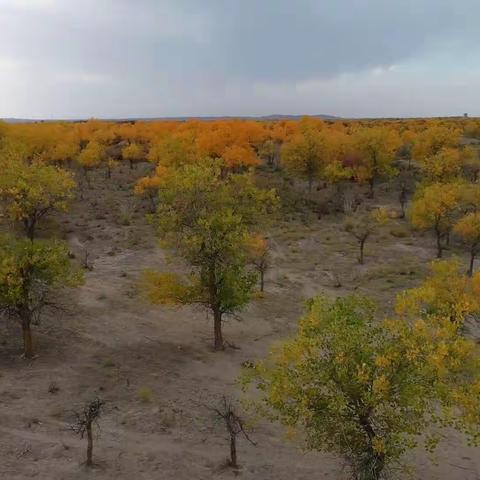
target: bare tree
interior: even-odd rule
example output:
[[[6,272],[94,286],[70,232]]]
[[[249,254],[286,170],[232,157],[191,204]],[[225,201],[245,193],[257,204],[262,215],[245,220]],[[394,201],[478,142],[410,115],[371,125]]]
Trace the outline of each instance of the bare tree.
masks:
[[[263,294],[264,290],[264,286],[265,282],[264,279],[266,271],[270,268],[270,246],[267,239],[260,236],[256,236],[251,239],[250,251],[251,250],[250,254],[252,259],[252,263],[256,271],[258,272],[260,281],[260,290]]]
[[[105,402],[98,398],[96,398],[89,402],[88,402],[80,413],[76,412],[76,421],[70,428],[83,439],[86,433],[87,439],[87,458],[86,465],[89,467],[93,465],[93,424],[98,425],[98,418],[100,417]]]
[[[257,444],[251,439],[246,431],[243,419],[237,414],[233,402],[224,395],[223,395],[219,407],[207,407],[223,420],[230,438],[230,454],[229,465],[233,468],[238,469],[237,454],[237,449],[236,444],[238,435],[242,434],[253,446]]]
[[[385,224],[388,220],[386,209],[380,208],[371,211],[367,211],[358,209],[348,216],[346,218],[344,223],[345,225],[345,230],[355,237],[357,239],[359,247],[359,253],[358,262],[363,265],[364,261],[364,247],[367,240],[375,230],[377,230],[380,225]]]

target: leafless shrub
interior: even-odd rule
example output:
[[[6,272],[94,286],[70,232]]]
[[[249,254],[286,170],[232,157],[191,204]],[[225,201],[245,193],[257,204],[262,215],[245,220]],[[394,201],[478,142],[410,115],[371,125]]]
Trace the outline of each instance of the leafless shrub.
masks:
[[[217,416],[223,420],[230,438],[230,458],[228,463],[231,467],[236,469],[238,468],[237,455],[237,449],[236,444],[238,435],[242,434],[248,442],[255,446],[256,444],[249,436],[245,429],[244,421],[237,413],[233,402],[224,395],[221,400],[219,407],[206,407],[210,410],[214,412]]]
[[[93,424],[98,425],[98,420],[102,412],[104,404],[104,401],[98,398],[96,398],[86,404],[82,412],[75,412],[76,418],[75,423],[71,425],[71,429],[82,438],[86,435],[87,437],[87,458],[86,465],[89,467],[93,465]]]

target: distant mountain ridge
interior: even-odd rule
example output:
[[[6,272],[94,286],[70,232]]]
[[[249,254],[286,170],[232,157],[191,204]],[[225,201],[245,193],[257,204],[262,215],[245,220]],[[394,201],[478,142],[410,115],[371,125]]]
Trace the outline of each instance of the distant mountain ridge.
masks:
[[[111,118],[97,118],[100,120],[114,122],[145,121],[175,121],[198,120],[206,121],[223,120],[231,120],[235,119],[246,120],[275,121],[273,120],[298,120],[305,116],[327,120],[337,120],[342,118],[337,116],[322,114],[309,115],[303,114],[299,115],[277,114],[270,114],[272,115],[256,116],[240,116],[186,116],[164,117],[133,117]],[[62,121],[67,122],[80,122],[90,120],[87,118],[53,119],[34,119],[12,118],[1,118],[0,120],[9,123],[24,123],[47,122],[58,122]]]

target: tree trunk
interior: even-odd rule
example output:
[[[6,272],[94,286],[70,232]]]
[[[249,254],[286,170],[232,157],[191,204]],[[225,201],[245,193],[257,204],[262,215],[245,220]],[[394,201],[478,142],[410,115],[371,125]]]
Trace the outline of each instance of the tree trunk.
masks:
[[[151,195],[149,195],[150,211],[152,214],[156,212],[156,208],[155,197]]]
[[[263,294],[264,290],[264,272],[263,268],[260,272],[260,290]]]
[[[236,436],[233,434],[231,434],[230,439],[230,466],[233,468],[238,468],[237,460],[236,441]]]
[[[34,355],[33,352],[33,344],[31,330],[31,320],[28,316],[28,318],[22,318],[22,327],[24,346],[24,356],[28,359],[32,359]]]
[[[364,247],[366,239],[361,239],[360,242],[360,255],[358,260],[360,264],[364,265]]]
[[[88,188],[91,189],[91,186],[90,177],[88,173],[88,169],[84,167],[83,169],[84,177],[86,183]]]
[[[276,169],[278,169],[280,165],[281,151],[281,146],[282,146],[280,142],[275,142],[274,158],[273,162],[275,170]]]
[[[443,251],[443,247],[441,243],[441,235],[437,230],[436,234],[437,246],[437,258],[442,258]]]
[[[311,193],[313,184],[313,178],[314,177],[310,176],[308,178],[308,192]]]
[[[379,480],[384,469],[385,465],[385,453],[378,453],[373,447],[373,441],[376,437],[376,434],[371,424],[368,416],[360,415],[359,419],[361,426],[369,440],[369,444],[366,448],[366,452],[368,456],[367,463],[366,465],[362,463],[361,467],[357,473],[356,477],[366,480]]]
[[[476,254],[475,250],[473,248],[471,251],[469,267],[468,274],[469,277],[472,277],[473,274],[474,262]]]
[[[92,429],[92,425],[91,421],[88,421],[86,425],[87,439],[87,458],[86,465],[90,467],[91,466],[93,465],[93,440]]]
[[[214,349],[217,351],[224,350],[224,344],[222,332],[222,314],[220,310],[214,309],[213,313],[214,315]]]
[[[382,477],[382,473],[384,469],[385,465],[385,458],[384,454],[374,453],[372,451],[372,457],[370,463],[369,468],[371,475],[368,479],[374,480],[378,480]]]
[[[371,179],[369,179],[369,190],[368,197],[372,199],[374,198],[374,178],[373,175]]]
[[[401,217],[399,218],[405,218],[406,213],[406,209],[405,209],[407,202],[408,199],[407,190],[405,183],[402,183],[399,197],[399,201],[401,208]]]
[[[31,217],[29,218],[24,219],[24,230],[27,237],[28,238],[32,241],[34,240],[35,236],[36,219]]]

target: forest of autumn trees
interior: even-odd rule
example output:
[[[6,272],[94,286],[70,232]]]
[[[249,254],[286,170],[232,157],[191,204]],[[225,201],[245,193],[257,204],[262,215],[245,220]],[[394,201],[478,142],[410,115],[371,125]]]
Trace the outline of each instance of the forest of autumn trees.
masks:
[[[160,272],[150,268],[136,282],[144,300],[163,306],[201,305],[211,318],[215,356],[231,344],[224,336],[223,323],[238,316],[249,303],[269,293],[267,269],[274,268],[270,253],[272,224],[288,220],[291,213],[313,212],[319,222],[324,215],[338,216],[338,228],[350,233],[358,244],[358,269],[368,267],[368,240],[391,219],[397,219],[428,239],[434,251],[430,274],[418,287],[399,294],[389,318],[381,320],[371,299],[356,295],[332,299],[322,295],[310,300],[294,337],[282,343],[241,377],[246,388],[255,387],[255,411],[304,433],[307,449],[325,451],[347,459],[355,479],[378,480],[410,449],[421,442],[424,431],[433,425],[455,427],[477,442],[480,428],[480,368],[478,347],[465,331],[465,322],[479,313],[480,278],[474,264],[480,249],[480,147],[480,121],[475,119],[351,120],[326,121],[307,117],[297,120],[262,121],[248,120],[103,122],[96,120],[81,122],[0,123],[0,313],[19,321],[26,359],[33,359],[35,352],[31,327],[52,304],[59,289],[80,287],[85,275],[69,254],[68,245],[49,234],[45,219],[68,211],[73,202],[82,202],[94,176],[110,183],[119,168],[148,173],[136,177],[134,191],[162,247],[181,263],[183,270]],[[466,259],[444,259],[453,243],[460,245]],[[388,193],[398,198],[398,205],[383,206],[380,199]],[[428,437],[425,446],[433,449],[438,439]]]

